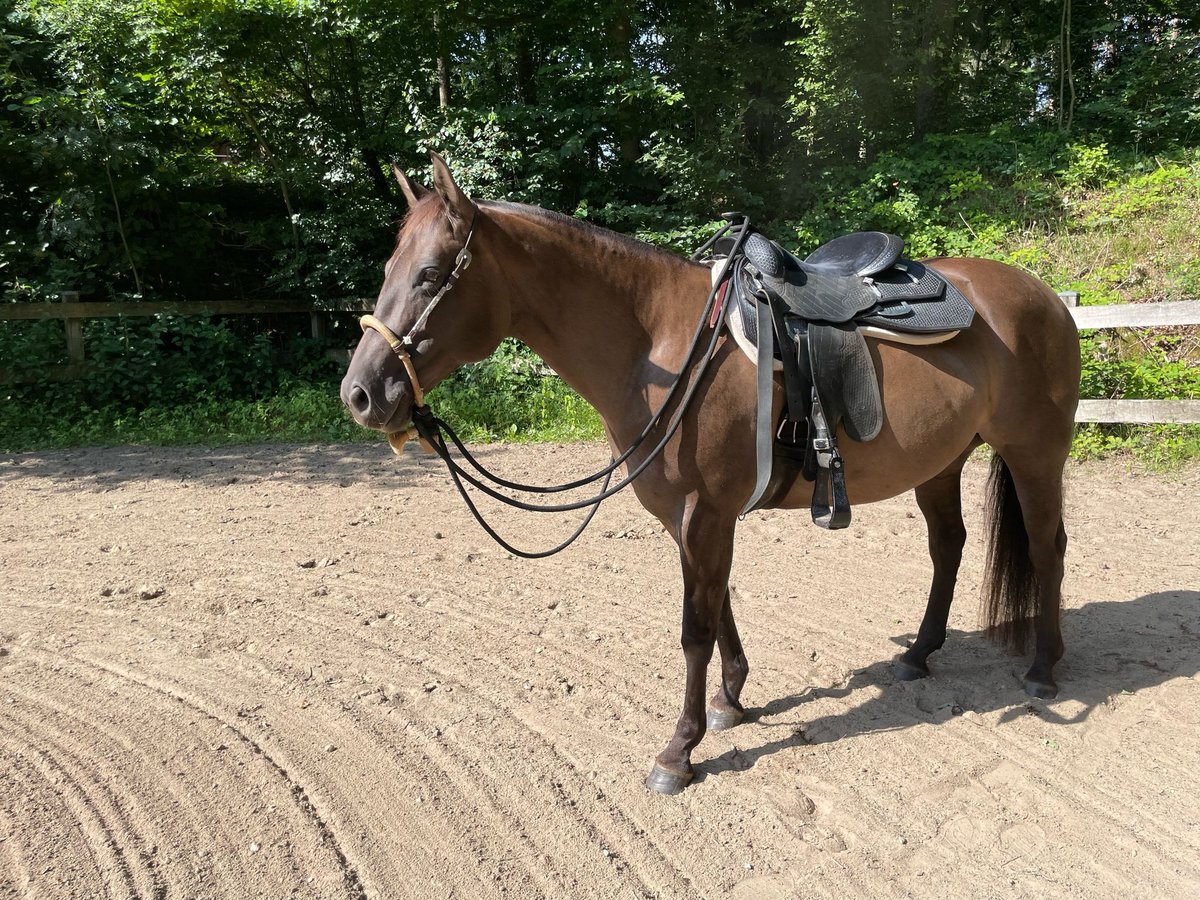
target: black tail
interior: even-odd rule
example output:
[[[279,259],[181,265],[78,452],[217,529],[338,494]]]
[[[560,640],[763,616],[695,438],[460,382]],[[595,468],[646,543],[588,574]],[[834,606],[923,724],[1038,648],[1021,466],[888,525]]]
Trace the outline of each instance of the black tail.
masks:
[[[987,487],[987,527],[989,538],[985,571],[982,611],[986,632],[990,638],[1018,652],[1023,652],[1031,627],[1039,592],[1038,581],[1030,556],[1028,538],[1015,486],[1008,466],[999,455],[993,455]]]

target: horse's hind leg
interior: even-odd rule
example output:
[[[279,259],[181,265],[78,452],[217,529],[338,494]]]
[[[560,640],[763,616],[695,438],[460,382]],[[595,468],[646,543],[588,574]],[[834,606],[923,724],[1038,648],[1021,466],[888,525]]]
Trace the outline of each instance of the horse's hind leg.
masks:
[[[684,589],[681,642],[686,666],[686,678],[683,708],[674,733],[666,748],[657,757],[645,784],[653,790],[668,794],[680,793],[693,777],[690,754],[703,738],[707,727],[705,699],[707,669],[719,631],[728,593],[728,580],[733,554],[733,538],[737,518],[697,504],[686,512],[679,534],[680,555],[683,573]]]
[[[997,448],[1000,458],[993,466],[1001,505],[1005,495],[1017,499],[1016,508],[1006,511],[1017,520],[1013,527],[1023,526],[1025,548],[1018,537],[1008,565],[1015,576],[1013,587],[1023,586],[1026,599],[1009,601],[1009,644],[1022,648],[1031,616],[1036,639],[1034,660],[1025,677],[1025,693],[1044,699],[1054,698],[1058,689],[1051,670],[1064,653],[1060,624],[1061,592],[1067,536],[1063,522],[1063,469],[1067,452],[1051,453],[1044,448],[1028,449]]]
[[[1023,650],[1031,624],[1036,636],[1035,657],[1023,683],[1027,694],[1048,700],[1058,693],[1052,669],[1064,652],[1060,626],[1061,587],[1067,538],[1062,519],[1063,468],[1069,447],[1069,438],[1052,444],[1047,440],[1040,446],[993,444],[996,452],[989,481],[991,530],[985,584],[985,610],[988,633],[1017,652]]]
[[[723,604],[717,640],[722,666],[722,684],[710,699],[707,716],[707,726],[709,730],[718,731],[734,727],[742,721],[744,710],[739,701],[741,691],[749,671],[748,665],[733,616],[730,593],[727,589]]]
[[[916,499],[927,523],[929,551],[933,565],[933,577],[925,613],[915,641],[895,662],[894,671],[900,680],[914,680],[929,675],[927,657],[944,645],[947,623],[966,537],[961,505],[961,473],[966,460],[977,443],[973,443],[949,466],[937,476],[916,488]]]

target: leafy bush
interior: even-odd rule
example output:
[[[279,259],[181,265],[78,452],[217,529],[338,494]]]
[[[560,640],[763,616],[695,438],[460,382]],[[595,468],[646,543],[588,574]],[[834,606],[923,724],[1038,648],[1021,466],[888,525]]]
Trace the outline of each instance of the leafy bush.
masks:
[[[64,382],[38,381],[10,386],[6,392],[11,402],[32,403],[51,401],[95,409],[137,410],[230,399],[263,400],[273,395],[286,381],[330,379],[336,368],[316,342],[283,332],[264,330],[258,321],[216,321],[203,316],[158,316],[151,318],[85,320],[84,337],[89,369],[86,379]],[[0,359],[20,360],[35,372],[41,366],[63,362],[64,344],[62,325],[57,321],[45,322],[0,322]]]
[[[549,371],[533,352],[514,339],[506,339],[489,360],[462,368],[431,393],[429,401],[438,414],[449,422],[464,439],[476,441],[511,440],[566,440],[595,439],[603,434],[600,419],[593,409],[556,375]]]

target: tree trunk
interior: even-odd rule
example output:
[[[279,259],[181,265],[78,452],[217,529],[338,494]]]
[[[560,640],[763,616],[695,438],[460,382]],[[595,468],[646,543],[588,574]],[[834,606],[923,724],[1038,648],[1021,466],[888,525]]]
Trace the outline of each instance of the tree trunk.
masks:
[[[606,30],[606,36],[610,55],[621,78],[626,79],[632,76],[634,66],[632,51],[634,6],[628,2],[621,2],[615,10]],[[640,136],[637,130],[635,111],[624,104],[615,110],[614,122],[616,134],[618,158],[628,164],[636,162],[642,155]]]
[[[1060,51],[1059,55],[1060,73],[1060,82],[1058,112],[1058,126],[1065,131],[1070,131],[1076,99],[1071,54],[1071,0],[1064,0],[1060,28]]]
[[[945,59],[953,54],[955,44],[956,6],[953,0],[933,0],[928,8],[923,29],[914,111],[914,138],[920,140],[932,127],[935,114],[946,98],[938,95],[946,74]]]
[[[904,108],[892,54],[895,25],[893,20],[895,13],[893,0],[870,0],[862,6],[863,24],[860,30],[861,40],[847,48],[854,61],[855,85],[861,104],[860,157],[869,162],[875,158],[884,142],[881,138],[896,131],[897,110]]]
[[[433,13],[433,21],[437,51],[436,64],[439,108],[445,110],[449,108],[450,99],[448,54],[444,31],[439,13],[436,9]]]

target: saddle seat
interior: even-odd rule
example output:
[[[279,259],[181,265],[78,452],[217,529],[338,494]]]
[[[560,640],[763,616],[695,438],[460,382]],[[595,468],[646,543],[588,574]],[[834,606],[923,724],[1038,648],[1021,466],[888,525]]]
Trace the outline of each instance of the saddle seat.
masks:
[[[888,268],[899,258],[904,246],[903,240],[896,235],[874,231],[856,233],[840,236],[822,245],[802,260],[760,234],[750,235],[747,240],[747,255],[763,273],[777,278],[786,276],[787,272],[817,273],[834,276],[869,276]]]

